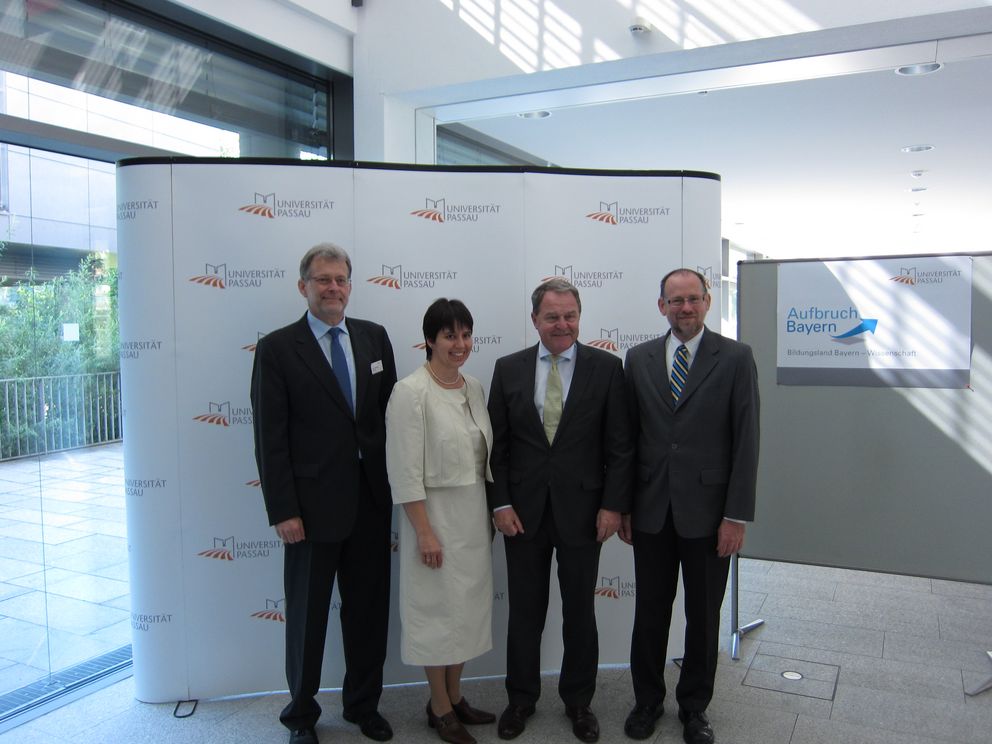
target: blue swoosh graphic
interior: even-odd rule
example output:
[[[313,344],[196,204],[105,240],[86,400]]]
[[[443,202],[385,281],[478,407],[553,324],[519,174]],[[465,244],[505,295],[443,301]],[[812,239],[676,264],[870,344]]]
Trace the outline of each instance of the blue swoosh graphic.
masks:
[[[878,319],[862,319],[861,323],[850,330],[840,335],[831,337],[835,339],[843,339],[855,336],[866,332],[870,332],[874,333],[878,322]]]

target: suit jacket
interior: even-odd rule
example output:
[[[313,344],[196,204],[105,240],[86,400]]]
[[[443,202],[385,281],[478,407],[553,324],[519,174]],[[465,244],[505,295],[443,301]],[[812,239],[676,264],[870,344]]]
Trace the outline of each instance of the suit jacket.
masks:
[[[489,508],[512,505],[524,526],[523,541],[535,534],[549,498],[555,523],[563,542],[573,545],[595,543],[595,517],[601,508],[623,512],[629,511],[633,453],[623,391],[623,370],[619,359],[606,352],[577,343],[572,380],[553,444],[548,442],[534,399],[538,344],[500,359],[495,366],[488,407],[493,429],[491,468],[494,482],[488,488]]]
[[[255,454],[269,522],[273,525],[293,517],[302,517],[308,541],[341,541],[350,535],[358,511],[360,469],[364,469],[375,503],[387,509],[392,505],[385,465],[385,409],[397,375],[392,349],[384,327],[368,321],[346,318],[354,358],[357,391],[354,416],[304,315],[299,321],[264,336],[257,344],[251,382],[251,398],[254,416]]]
[[[759,431],[759,400],[756,368],[750,347],[705,329],[677,406],[673,404],[666,361],[666,345],[669,334],[630,349],[626,359],[626,383],[628,408],[636,438],[636,468],[632,522],[634,529],[651,533],[661,531],[670,505],[677,534],[688,539],[714,535],[723,517],[746,521],[754,520]]]

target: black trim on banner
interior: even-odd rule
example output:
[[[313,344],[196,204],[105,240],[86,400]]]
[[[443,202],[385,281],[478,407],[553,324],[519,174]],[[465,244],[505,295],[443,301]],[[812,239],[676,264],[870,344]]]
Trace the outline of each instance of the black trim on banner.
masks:
[[[566,175],[582,175],[632,177],[669,177],[692,178],[721,181],[721,175],[709,172],[686,170],[649,170],[591,169],[527,165],[500,166],[490,165],[451,166],[342,160],[319,161],[282,158],[249,157],[239,158],[173,156],[175,157],[138,157],[119,160],[116,165],[122,167],[133,165],[259,165],[292,166],[436,172],[496,173],[542,173]]]

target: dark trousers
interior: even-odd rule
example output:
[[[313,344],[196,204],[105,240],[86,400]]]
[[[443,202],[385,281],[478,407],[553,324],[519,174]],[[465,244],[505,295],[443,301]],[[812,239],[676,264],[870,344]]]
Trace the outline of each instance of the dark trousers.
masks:
[[[280,715],[281,722],[289,729],[314,727],[322,710],[315,699],[319,688],[327,625],[334,580],[338,579],[341,602],[340,614],[346,671],[343,683],[342,700],[344,713],[352,718],[376,710],[382,690],[383,666],[386,656],[390,588],[390,510],[375,506],[367,484],[363,476],[360,508],[355,527],[347,539],[340,542],[302,542],[285,546],[284,575],[286,602],[286,673],[291,700]]]
[[[541,639],[545,624],[549,599],[551,558],[554,550],[558,565],[558,580],[562,603],[562,629],[563,655],[558,688],[561,699],[569,706],[589,706],[594,695],[598,662],[598,633],[596,623],[594,597],[601,545],[597,543],[577,546],[562,545],[549,505],[535,534],[525,540],[515,537],[505,539],[509,602],[506,687],[510,704],[526,706],[536,703],[541,693],[540,666]]]
[[[631,645],[631,675],[637,704],[654,705],[663,702],[666,692],[663,674],[673,605],[677,590],[678,570],[681,564],[686,620],[684,656],[676,692],[676,699],[680,707],[688,711],[704,711],[712,698],[718,656],[720,612],[728,577],[730,558],[719,558],[716,552],[717,536],[686,540],[676,534],[670,510],[664,527],[658,534],[633,531],[636,589],[635,614]]]

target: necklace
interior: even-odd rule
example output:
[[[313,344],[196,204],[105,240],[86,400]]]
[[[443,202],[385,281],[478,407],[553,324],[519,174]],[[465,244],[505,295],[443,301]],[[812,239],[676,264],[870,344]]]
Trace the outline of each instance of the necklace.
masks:
[[[460,372],[456,371],[456,375],[454,380],[449,381],[441,379],[434,371],[429,361],[425,363],[425,364],[431,377],[439,384],[443,386],[449,386],[456,385],[459,383],[461,376]]]

